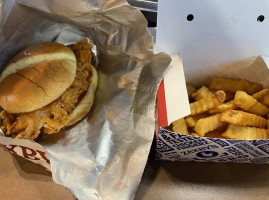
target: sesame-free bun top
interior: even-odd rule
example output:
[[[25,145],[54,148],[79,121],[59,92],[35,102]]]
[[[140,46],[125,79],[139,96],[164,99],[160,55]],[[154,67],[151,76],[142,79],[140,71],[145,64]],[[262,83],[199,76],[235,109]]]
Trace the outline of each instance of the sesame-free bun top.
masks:
[[[46,42],[30,46],[22,51],[13,58],[3,71],[0,77],[0,106],[9,113],[19,113],[30,112],[42,108],[60,97],[72,83],[75,77],[76,69],[77,68],[75,55],[69,48],[61,44],[53,42]]]

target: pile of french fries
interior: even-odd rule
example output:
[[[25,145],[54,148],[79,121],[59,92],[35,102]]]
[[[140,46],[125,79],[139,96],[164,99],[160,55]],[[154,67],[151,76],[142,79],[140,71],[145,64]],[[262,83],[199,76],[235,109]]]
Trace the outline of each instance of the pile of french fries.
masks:
[[[269,89],[263,89],[263,85],[259,83],[254,83],[244,80],[240,80],[234,79],[213,77],[210,81],[208,87],[204,86],[198,89],[187,83],[188,97],[189,95],[191,115],[190,115],[172,122],[171,127],[173,132],[195,136],[221,138],[238,139],[264,139],[269,138],[268,128],[269,126],[268,118],[269,110]]]

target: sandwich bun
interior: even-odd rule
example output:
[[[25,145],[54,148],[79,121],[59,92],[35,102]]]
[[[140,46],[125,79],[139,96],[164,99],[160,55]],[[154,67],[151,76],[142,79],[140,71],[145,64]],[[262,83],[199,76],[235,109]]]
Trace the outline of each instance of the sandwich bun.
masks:
[[[4,109],[0,113],[0,117],[2,121],[1,128],[6,135],[18,139],[28,139],[33,140],[37,138],[41,133],[50,134],[58,133],[63,128],[74,124],[82,119],[90,110],[93,104],[95,93],[98,83],[98,75],[95,67],[91,64],[92,58],[91,46],[88,40],[82,40],[69,47],[53,42],[47,42],[33,45],[22,51],[12,59],[5,69],[0,77],[0,106]]]
[[[73,52],[67,46],[53,42],[47,42],[31,46],[21,52],[11,60],[1,75],[0,80],[0,106],[6,111],[10,113],[22,113],[29,112],[40,109],[49,104],[62,95],[70,86],[74,80],[77,66],[76,63],[76,58]]]
[[[83,98],[82,98],[72,112],[71,112],[69,116],[70,120],[69,121],[68,126],[70,126],[74,124],[83,118],[90,110],[93,104],[94,100],[95,92],[97,88],[98,84],[98,75],[96,69],[91,64],[90,70],[91,76],[88,80],[89,82],[89,86],[87,91]]]

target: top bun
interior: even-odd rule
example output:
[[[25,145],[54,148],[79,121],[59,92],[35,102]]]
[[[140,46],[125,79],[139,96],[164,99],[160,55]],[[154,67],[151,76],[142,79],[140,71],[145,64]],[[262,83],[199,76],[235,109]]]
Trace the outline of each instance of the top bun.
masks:
[[[4,70],[0,78],[0,106],[9,113],[19,113],[30,112],[42,108],[60,97],[72,83],[75,77],[76,69],[77,68],[75,55],[69,48],[61,44],[53,42],[46,42],[31,46],[22,51],[13,58]]]

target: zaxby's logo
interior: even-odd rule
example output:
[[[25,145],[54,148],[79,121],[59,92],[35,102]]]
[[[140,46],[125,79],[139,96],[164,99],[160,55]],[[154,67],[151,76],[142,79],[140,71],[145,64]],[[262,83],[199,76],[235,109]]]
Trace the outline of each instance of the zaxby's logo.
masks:
[[[35,150],[31,148],[20,145],[15,145],[11,144],[9,145],[3,145],[4,147],[12,153],[23,157],[27,159],[35,161],[39,161],[43,160],[48,164],[50,164],[50,162],[47,156],[46,152],[38,150]],[[38,165],[40,165],[49,170],[48,167],[45,166],[41,164]]]
[[[200,152],[196,154],[197,157],[204,158],[210,158],[215,157],[219,155],[217,152],[213,151],[202,151],[204,152]]]

